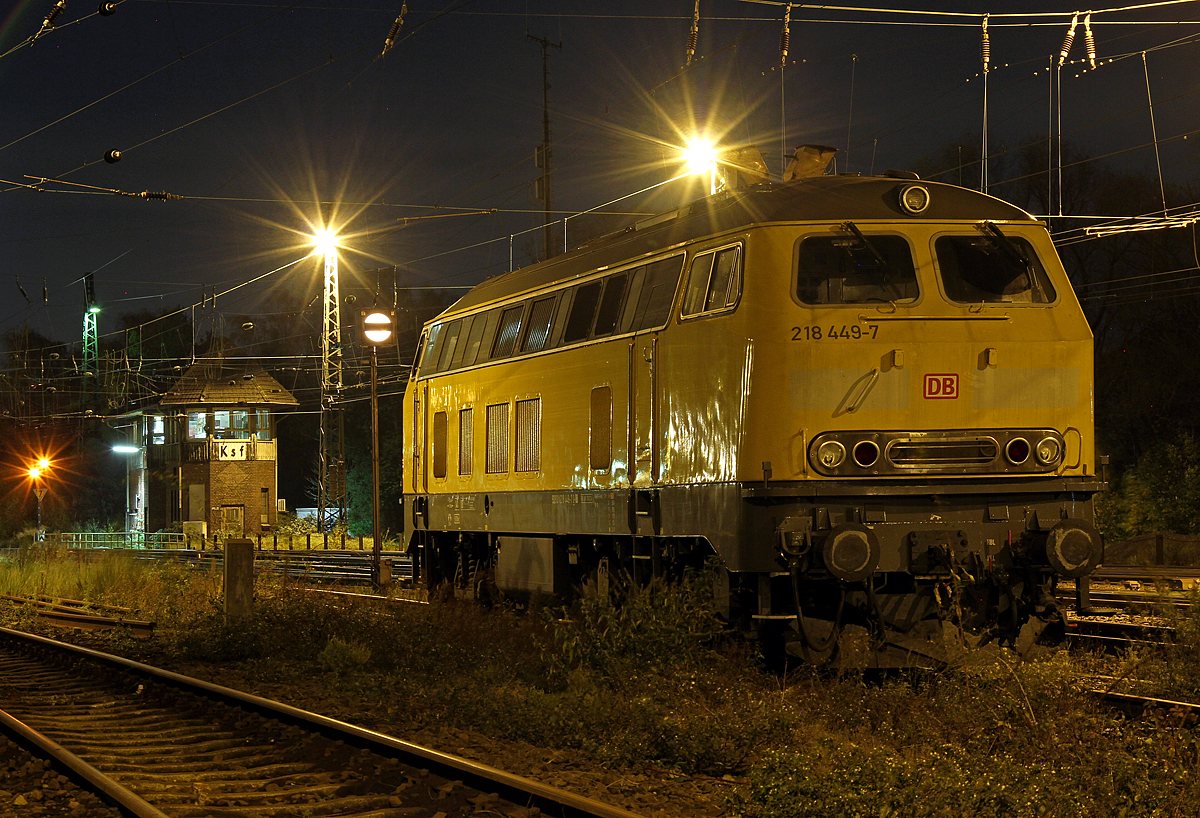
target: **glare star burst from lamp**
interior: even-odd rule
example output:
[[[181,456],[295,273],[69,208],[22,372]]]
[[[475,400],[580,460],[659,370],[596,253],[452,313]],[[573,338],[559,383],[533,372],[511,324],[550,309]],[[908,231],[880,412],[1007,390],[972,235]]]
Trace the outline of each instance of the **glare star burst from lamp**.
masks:
[[[682,150],[683,157],[689,172],[693,174],[709,173],[709,195],[714,194],[716,190],[716,164],[717,152],[714,146],[710,141],[703,139],[688,139],[687,147]]]

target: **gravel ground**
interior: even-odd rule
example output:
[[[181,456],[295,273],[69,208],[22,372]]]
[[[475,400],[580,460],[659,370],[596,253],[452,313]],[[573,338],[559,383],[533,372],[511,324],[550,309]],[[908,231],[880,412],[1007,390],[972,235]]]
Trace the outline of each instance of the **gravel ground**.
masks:
[[[724,806],[728,796],[747,782],[728,776],[721,778],[682,775],[658,768],[611,769],[578,752],[553,750],[518,742],[500,741],[485,735],[440,724],[413,725],[390,713],[370,711],[359,698],[332,690],[326,680],[309,684],[275,684],[262,682],[238,667],[202,664],[171,664],[155,658],[152,651],[121,651],[102,635],[53,629],[48,636],[107,653],[113,653],[235,689],[258,695],[438,750],[460,756],[618,806],[647,818],[721,818],[733,814]],[[85,810],[72,813],[64,799],[61,811],[30,812],[28,807],[16,807],[17,812],[7,813],[17,793],[31,793],[42,779],[40,768],[35,777],[31,772],[16,779],[29,785],[0,781],[0,815],[68,815],[74,818],[106,818],[116,812],[89,812],[91,802],[77,799]],[[50,804],[49,791],[43,790],[43,803]],[[9,763],[9,768],[21,768],[25,762]]]
[[[25,818],[36,816],[69,816],[73,818],[120,818],[119,811],[102,802],[91,793],[78,787],[66,777],[42,760],[30,755],[23,747],[0,735],[0,816],[21,816]]]
[[[327,686],[312,690],[303,685],[278,685],[261,683],[235,668],[200,665],[182,665],[170,668],[184,674],[282,702],[441,751],[454,754],[621,807],[648,818],[717,818],[731,814],[723,804],[732,790],[746,783],[733,777],[718,778],[686,776],[655,768],[616,770],[606,768],[581,753],[544,749],[520,742],[499,741],[481,734],[442,725],[400,727],[385,714],[364,712],[357,698],[333,696]]]

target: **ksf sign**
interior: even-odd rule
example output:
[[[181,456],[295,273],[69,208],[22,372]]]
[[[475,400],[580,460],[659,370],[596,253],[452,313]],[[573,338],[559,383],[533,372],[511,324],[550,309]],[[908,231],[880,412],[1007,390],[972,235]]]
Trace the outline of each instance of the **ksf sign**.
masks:
[[[959,395],[959,385],[958,374],[954,373],[929,373],[924,376],[924,399],[957,399]]]
[[[212,443],[215,450],[217,460],[247,460],[247,452],[248,446],[247,441],[221,441]]]

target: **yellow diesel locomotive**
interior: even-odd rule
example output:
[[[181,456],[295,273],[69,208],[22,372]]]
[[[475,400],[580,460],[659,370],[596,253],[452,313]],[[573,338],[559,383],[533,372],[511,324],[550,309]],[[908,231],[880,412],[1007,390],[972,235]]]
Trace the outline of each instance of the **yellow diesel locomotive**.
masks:
[[[1027,639],[1062,619],[1051,592],[1059,578],[1084,578],[1103,558],[1103,542],[1092,523],[1091,497],[1103,488],[1094,448],[1092,334],[1044,225],[1012,205],[978,192],[894,174],[880,177],[819,175],[728,190],[645,221],[559,257],[485,281],[426,326],[405,398],[404,503],[408,545],[427,581],[453,583],[465,593],[491,582],[501,590],[564,594],[586,582],[605,588],[609,575],[672,576],[689,566],[716,564],[719,610],[735,625],[752,628],[805,657],[883,666],[946,658],[951,636],[972,641]]]

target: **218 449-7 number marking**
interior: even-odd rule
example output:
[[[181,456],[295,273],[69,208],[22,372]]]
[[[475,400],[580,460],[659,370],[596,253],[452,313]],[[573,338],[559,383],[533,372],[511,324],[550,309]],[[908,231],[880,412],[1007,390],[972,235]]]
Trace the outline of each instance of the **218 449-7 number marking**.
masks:
[[[792,327],[792,341],[847,340],[872,340],[876,338],[879,329],[878,325],[861,326],[857,325],[843,325],[839,328],[834,324],[825,329],[818,325]]]

